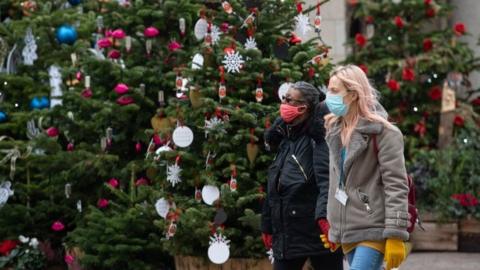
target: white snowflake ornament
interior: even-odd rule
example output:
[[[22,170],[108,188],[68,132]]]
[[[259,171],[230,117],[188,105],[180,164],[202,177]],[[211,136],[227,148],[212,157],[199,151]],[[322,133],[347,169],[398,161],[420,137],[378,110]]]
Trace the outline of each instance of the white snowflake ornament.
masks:
[[[210,37],[211,35],[211,41],[212,45],[216,45],[219,41],[222,33],[218,27],[214,25],[212,25],[211,28]]]
[[[205,137],[207,137],[209,132],[220,128],[223,124],[224,123],[222,119],[215,116],[208,120],[206,118],[205,123]],[[227,132],[223,129],[219,130],[223,133],[225,133]]]
[[[311,30],[308,16],[305,15],[301,13],[295,17],[296,24],[295,27],[295,32],[303,36],[304,36]]]
[[[167,167],[167,181],[170,182],[173,187],[175,187],[175,185],[181,182],[180,174],[182,170],[178,165],[176,162],[175,164],[168,166]]]
[[[26,65],[33,65],[35,60],[37,60],[38,57],[36,52],[37,48],[37,46],[36,41],[31,28],[28,28],[26,32],[25,39],[24,37],[25,46],[23,49],[22,54],[25,66]]]
[[[236,73],[240,72],[240,69],[245,62],[243,59],[242,54],[241,56],[237,50],[236,52],[232,53],[228,53],[224,56],[224,60],[222,62],[225,66],[227,70],[227,72],[232,73]]]
[[[245,49],[257,49],[257,45],[256,41],[254,37],[249,37],[246,41],[246,43],[244,45]]]
[[[228,240],[225,236],[220,233],[215,233],[214,235],[210,237],[210,245],[208,251],[208,256],[211,262],[215,263],[216,264],[222,264],[226,262],[229,258],[230,254],[229,246],[230,240]]]

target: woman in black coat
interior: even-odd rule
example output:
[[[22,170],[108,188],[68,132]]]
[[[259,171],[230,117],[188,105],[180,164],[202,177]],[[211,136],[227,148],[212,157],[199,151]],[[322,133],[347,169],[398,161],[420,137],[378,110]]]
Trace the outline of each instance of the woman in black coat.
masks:
[[[276,156],[268,172],[268,181],[267,198],[264,203],[262,215],[262,238],[267,249],[272,248],[274,259],[274,270],[281,270],[286,269],[290,270],[301,269],[309,257],[313,268],[331,270],[343,269],[342,256],[340,252],[333,252],[325,248],[319,234],[328,234],[328,224],[326,220],[326,210],[329,182],[329,164],[328,149],[324,139],[324,123],[323,116],[329,112],[324,103],[319,103],[320,99],[324,100],[324,94],[307,82],[297,82],[288,91],[284,97],[280,109],[281,115],[265,133],[265,142],[271,149],[276,150]]]

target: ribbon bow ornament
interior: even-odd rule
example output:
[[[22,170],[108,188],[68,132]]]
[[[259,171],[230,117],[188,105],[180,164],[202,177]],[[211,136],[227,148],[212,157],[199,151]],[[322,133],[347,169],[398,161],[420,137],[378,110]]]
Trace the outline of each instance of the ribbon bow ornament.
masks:
[[[6,164],[9,160],[10,162],[10,179],[13,180],[14,178],[16,167],[16,163],[17,159],[24,159],[28,157],[31,154],[32,148],[31,146],[27,146],[26,152],[22,155],[20,151],[18,146],[14,146],[14,148],[5,150],[0,150],[0,153],[5,153],[6,155],[0,161],[0,165]],[[0,141],[4,140],[9,138],[6,136],[0,136]]]

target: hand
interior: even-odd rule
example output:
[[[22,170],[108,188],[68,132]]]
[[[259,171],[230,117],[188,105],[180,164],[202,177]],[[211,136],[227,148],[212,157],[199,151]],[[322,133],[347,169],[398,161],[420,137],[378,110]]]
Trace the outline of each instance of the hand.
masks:
[[[386,270],[389,270],[393,268],[398,268],[403,261],[404,261],[406,257],[405,244],[402,240],[398,239],[390,238],[386,240],[385,253],[384,260],[386,263]]]
[[[322,233],[320,236],[321,239],[324,244],[324,247],[328,249],[332,252],[336,251],[340,245],[336,245],[336,244],[329,241],[328,236],[328,232],[330,228],[328,221],[325,219],[319,219],[317,223]]]
[[[271,234],[263,233],[262,234],[262,238],[265,248],[268,250],[272,248],[272,236]]]

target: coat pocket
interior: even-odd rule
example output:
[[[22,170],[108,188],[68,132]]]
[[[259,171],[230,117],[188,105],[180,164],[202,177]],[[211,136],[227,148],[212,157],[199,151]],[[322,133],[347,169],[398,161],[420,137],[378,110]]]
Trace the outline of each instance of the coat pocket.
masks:
[[[371,207],[370,204],[370,199],[367,193],[362,192],[360,188],[358,188],[357,191],[357,195],[359,199],[363,204],[364,210],[370,215],[374,213],[374,211]]]

